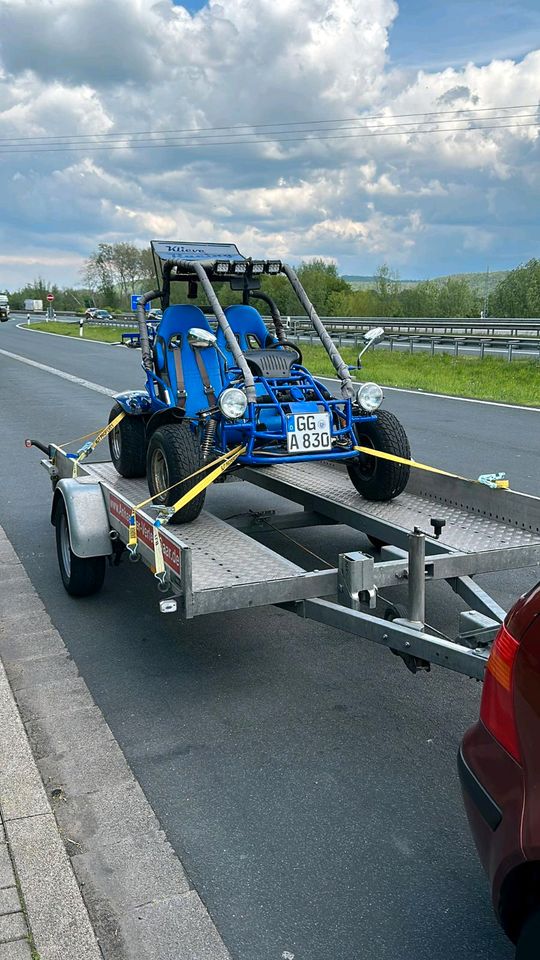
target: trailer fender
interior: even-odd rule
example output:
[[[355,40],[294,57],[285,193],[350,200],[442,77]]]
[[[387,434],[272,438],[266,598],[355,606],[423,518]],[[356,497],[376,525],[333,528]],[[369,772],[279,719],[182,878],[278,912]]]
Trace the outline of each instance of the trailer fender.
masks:
[[[51,513],[51,523],[55,526],[58,509],[63,501],[67,516],[71,549],[76,556],[83,558],[112,555],[113,549],[109,533],[110,527],[101,485],[96,482],[88,482],[84,479],[64,478],[58,482],[54,492]]]
[[[151,408],[151,402],[147,392],[143,390],[141,391],[127,391],[114,395],[113,398],[116,402],[126,414],[134,416],[149,416]]]

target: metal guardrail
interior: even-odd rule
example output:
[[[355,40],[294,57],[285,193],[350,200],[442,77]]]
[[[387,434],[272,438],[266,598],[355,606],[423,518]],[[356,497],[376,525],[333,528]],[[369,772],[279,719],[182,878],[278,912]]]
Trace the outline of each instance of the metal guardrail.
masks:
[[[369,327],[383,325],[388,333],[403,334],[436,333],[467,336],[492,337],[504,335],[518,339],[526,332],[528,339],[536,338],[540,339],[540,318],[397,318],[380,317],[325,317],[321,318],[329,330],[362,334]],[[288,320],[291,333],[309,327],[309,320],[303,316],[290,316]]]
[[[403,352],[405,344],[409,353],[429,351],[431,357],[440,352],[451,352],[454,357],[462,356],[464,349],[472,349],[481,360],[495,350],[499,353],[504,349],[507,361],[515,360],[515,352],[526,351],[528,358],[536,353],[540,361],[540,319],[514,318],[473,319],[449,318],[326,317],[322,317],[324,324],[339,346],[358,346],[363,340],[363,335],[371,326],[384,325],[386,333],[385,339],[374,348]],[[306,316],[284,317],[288,338],[317,343],[318,339]],[[111,321],[90,319],[83,322],[108,327],[122,326],[127,329],[138,329],[138,325],[132,314],[114,317]],[[81,318],[72,312],[57,312],[55,320],[66,322],[66,318],[73,317],[72,323],[79,323]],[[31,319],[47,319],[46,314],[31,314]],[[23,311],[12,311],[16,315],[27,316]],[[271,326],[271,318],[266,318]]]

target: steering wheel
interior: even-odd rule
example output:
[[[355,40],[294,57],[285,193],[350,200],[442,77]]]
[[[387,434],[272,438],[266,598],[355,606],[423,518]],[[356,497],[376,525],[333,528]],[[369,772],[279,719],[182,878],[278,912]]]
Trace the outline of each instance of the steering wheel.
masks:
[[[282,340],[284,341],[273,342],[267,345],[267,349],[276,349],[280,347],[285,347],[291,349],[297,353],[298,359],[297,363],[303,364],[303,359],[302,354],[300,350],[297,345],[292,342],[287,340]]]

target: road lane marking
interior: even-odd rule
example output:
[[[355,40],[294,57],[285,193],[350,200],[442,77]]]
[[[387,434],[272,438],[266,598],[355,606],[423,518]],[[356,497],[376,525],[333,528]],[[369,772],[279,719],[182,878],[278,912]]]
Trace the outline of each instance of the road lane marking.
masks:
[[[413,395],[419,397],[431,397],[439,399],[446,399],[454,401],[493,406],[493,407],[527,411],[534,412],[540,412],[540,408],[515,404],[471,398],[429,392],[418,389],[400,388],[392,387],[381,384],[383,391],[401,392]],[[342,383],[338,378],[318,376],[315,373],[315,377],[323,382]],[[361,381],[352,381],[360,385]]]
[[[12,359],[19,361],[56,376],[98,393],[112,398],[118,392],[100,385],[58,369],[8,351],[0,349],[0,354]]]
[[[401,392],[420,397],[430,397],[438,399],[445,399],[460,402],[493,406],[497,408],[520,410],[532,412],[540,412],[540,408],[500,402],[483,400],[475,398],[467,398],[412,389],[383,386],[383,391]],[[65,372],[44,365],[0,349],[0,353],[42,369],[109,396],[114,396],[117,391],[111,391],[104,387],[76,377]],[[80,340],[66,335],[52,334],[46,335],[60,336],[78,343],[83,342],[90,343],[103,343],[108,346],[119,344],[105,343],[101,341]],[[337,378],[319,376],[318,379],[324,382],[341,383]],[[44,331],[31,331],[37,333],[47,333]],[[23,324],[19,329],[24,329]]]

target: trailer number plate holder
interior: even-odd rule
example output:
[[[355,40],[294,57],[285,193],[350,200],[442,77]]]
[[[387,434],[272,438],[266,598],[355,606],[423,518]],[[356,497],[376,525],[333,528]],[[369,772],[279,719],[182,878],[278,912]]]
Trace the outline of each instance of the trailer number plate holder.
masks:
[[[287,416],[287,453],[316,453],[331,450],[330,418],[327,411],[318,413],[292,414]]]

